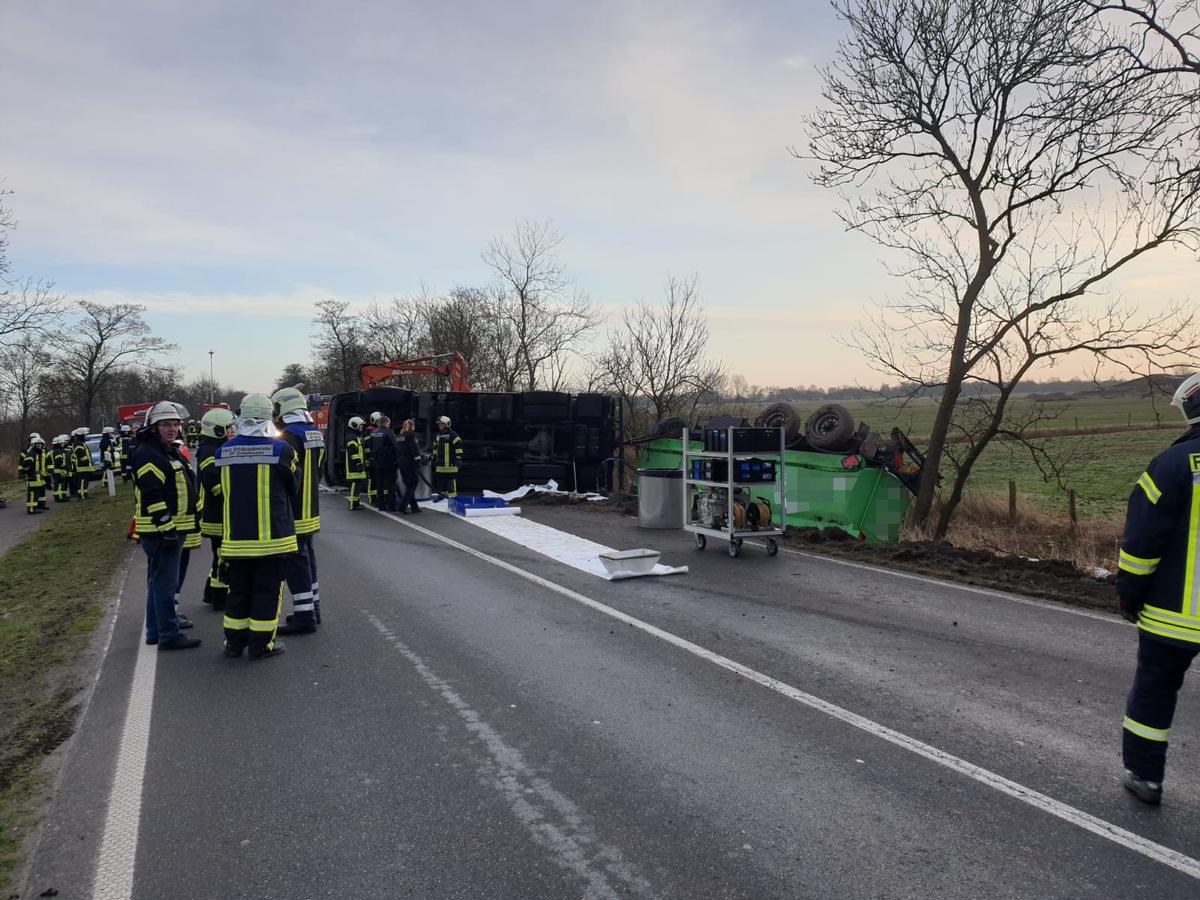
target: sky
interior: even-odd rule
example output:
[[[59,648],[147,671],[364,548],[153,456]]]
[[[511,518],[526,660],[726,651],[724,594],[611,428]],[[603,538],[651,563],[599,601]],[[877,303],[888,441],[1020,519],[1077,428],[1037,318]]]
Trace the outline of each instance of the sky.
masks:
[[[154,333],[181,346],[173,360],[187,379],[206,376],[245,390],[270,388],[286,364],[310,360],[313,302],[334,298],[355,305],[489,281],[482,251],[522,221],[549,222],[564,238],[558,252],[567,272],[615,322],[626,305],[660,298],[667,277],[697,274],[711,329],[710,354],[753,384],[827,386],[882,381],[845,341],[853,324],[875,315],[875,302],[900,292],[867,237],[846,233],[834,213],[837,195],[810,183],[810,165],[788,153],[806,142],[802,119],[819,101],[818,66],[829,62],[844,28],[824,0],[650,0],[455,2],[267,0],[110,0],[104,3],[7,0],[0,11],[0,82],[6,85],[0,184],[20,227],[9,236],[13,275],[50,279],[70,298],[143,304]],[[1187,299],[1197,262],[1189,253],[1167,251],[1130,271],[1116,287],[1136,300]]]

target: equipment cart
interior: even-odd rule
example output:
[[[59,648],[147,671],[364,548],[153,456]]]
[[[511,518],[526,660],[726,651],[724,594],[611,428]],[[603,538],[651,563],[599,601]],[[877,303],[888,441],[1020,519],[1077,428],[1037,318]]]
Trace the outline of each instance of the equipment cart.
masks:
[[[703,434],[704,451],[691,451],[689,430],[682,430],[682,461],[684,482],[683,513],[684,529],[694,534],[697,549],[705,549],[708,536],[727,540],[729,556],[737,558],[745,536],[767,538],[767,554],[774,557],[778,551],[777,537],[783,536],[786,526],[784,428],[731,427],[705,430]]]

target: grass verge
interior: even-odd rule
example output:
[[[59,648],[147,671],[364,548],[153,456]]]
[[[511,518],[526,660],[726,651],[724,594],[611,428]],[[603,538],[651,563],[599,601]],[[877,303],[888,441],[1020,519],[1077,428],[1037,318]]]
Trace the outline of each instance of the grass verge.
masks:
[[[79,689],[90,674],[77,664],[104,613],[113,576],[131,552],[125,536],[130,508],[129,494],[111,498],[101,489],[94,489],[89,501],[58,505],[53,503],[43,522],[0,558],[0,897],[10,896],[25,836],[37,817],[35,805],[45,785],[42,761],[72,733],[76,720]],[[0,484],[0,492],[14,498],[23,492],[23,486]],[[1,515],[25,515],[19,504],[11,503]]]

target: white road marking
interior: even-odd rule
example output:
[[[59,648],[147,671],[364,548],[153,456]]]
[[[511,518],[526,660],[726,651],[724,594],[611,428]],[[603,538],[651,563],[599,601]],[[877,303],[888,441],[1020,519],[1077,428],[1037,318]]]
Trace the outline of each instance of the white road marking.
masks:
[[[1106,839],[1194,878],[1200,879],[1200,861],[1070,806],[928,744],[810,694],[556,583],[392,514],[376,511],[395,522],[568,598],[780,694],[792,700],[909,751],[1098,836]]]
[[[93,882],[92,900],[127,900],[132,896],[134,870],[140,823],[143,785],[149,737],[157,658],[157,647],[141,643],[135,667],[99,854]],[[143,621],[142,634],[146,631]]]
[[[534,842],[548,849],[560,866],[584,880],[587,885],[582,900],[616,900],[621,896],[652,897],[651,887],[624,858],[618,847],[601,842],[594,830],[584,819],[575,803],[556,789],[529,766],[518,749],[504,742],[498,732],[419,656],[399,640],[381,620],[367,610],[362,610],[374,626],[414,668],[423,680],[451,706],[464,721],[467,729],[482,745],[490,759],[480,772],[481,781],[502,795],[515,816],[525,826]]]

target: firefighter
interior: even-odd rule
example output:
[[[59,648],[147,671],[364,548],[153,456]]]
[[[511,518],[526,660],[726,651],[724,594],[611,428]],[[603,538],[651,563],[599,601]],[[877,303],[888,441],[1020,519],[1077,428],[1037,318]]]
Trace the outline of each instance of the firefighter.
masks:
[[[19,473],[25,482],[27,513],[33,515],[46,509],[45,489],[46,477],[49,466],[44,440],[37,432],[30,434],[28,448],[21,452],[19,460]]]
[[[214,458],[219,475],[223,514],[221,554],[227,566],[229,587],[224,618],[225,656],[237,658],[247,650],[250,660],[258,660],[282,654],[285,645],[276,638],[284,581],[284,559],[298,552],[292,506],[297,485],[297,454],[287,442],[266,436],[275,408],[270,398],[257,392],[242,399],[238,434],[216,449]]]
[[[116,467],[116,460],[117,444],[115,436],[115,429],[111,426],[104,426],[98,448],[101,468],[106,471]]]
[[[433,451],[434,477],[435,489],[444,497],[456,496],[457,491],[457,482],[456,477],[462,463],[462,441],[458,434],[451,428],[451,419],[443,415],[437,419],[438,434],[434,438]]]
[[[376,427],[370,438],[370,454],[372,469],[372,479],[377,495],[376,508],[383,511],[399,511],[399,503],[397,492],[398,470],[400,451],[399,440],[392,429],[390,418],[383,414],[377,421]]]
[[[200,639],[184,637],[176,614],[175,601],[180,579],[180,564],[184,540],[197,530],[196,515],[197,492],[192,468],[180,454],[176,444],[181,424],[180,414],[173,403],[163,400],[148,411],[145,428],[139,433],[134,452],[133,464],[136,475],[134,533],[147,557],[146,643],[158,645],[158,650],[189,649],[200,645]]]
[[[121,424],[119,428],[119,438],[118,442],[120,457],[119,466],[123,483],[127,483],[133,479],[132,456],[134,435],[131,426],[127,424]]]
[[[362,509],[362,503],[358,493],[359,486],[367,481],[367,469],[364,448],[364,442],[361,433],[365,422],[360,416],[354,416],[346,423],[350,433],[346,443],[345,468],[346,478],[350,482],[349,495],[349,509],[352,511]]]
[[[86,443],[86,438],[88,431],[85,425],[73,430],[70,449],[72,457],[72,469],[73,473],[71,481],[72,494],[82,500],[87,500],[89,483],[96,470],[91,454],[91,450]]]
[[[200,521],[200,533],[208,537],[212,552],[212,561],[204,590],[203,601],[215,610],[224,610],[226,603],[228,585],[220,550],[223,530],[223,507],[220,484],[220,473],[215,464],[216,450],[235,434],[235,416],[229,409],[216,408],[204,413],[200,423],[200,437],[196,454],[202,506]]]
[[[1130,496],[1120,552],[1116,588],[1120,613],[1140,629],[1135,679],[1127,700],[1123,729],[1124,787],[1145,804],[1160,804],[1169,736],[1177,699],[1187,669],[1200,650],[1200,605],[1197,601],[1195,585],[1200,582],[1200,556],[1195,552],[1200,535],[1200,373],[1183,380],[1170,402],[1182,411],[1188,430],[1149,463]]]
[[[187,424],[185,432],[186,444],[187,448],[195,449],[198,445],[200,434],[200,426],[194,418],[189,418]]]
[[[271,397],[275,410],[276,425],[281,431],[280,436],[297,454],[295,521],[297,553],[285,561],[284,574],[293,603],[292,610],[279,629],[281,634],[305,634],[315,632],[321,620],[318,573],[313,540],[320,527],[319,504],[319,481],[324,459],[324,437],[312,422],[307,406],[307,399],[297,388],[283,388]]]
[[[364,428],[362,441],[364,458],[364,464],[367,474],[366,490],[365,491],[367,503],[376,506],[377,486],[374,476],[372,464],[372,444],[371,437],[377,428],[379,420],[383,415],[381,411],[373,411],[369,417],[371,423]]]
[[[69,498],[68,493],[71,471],[71,461],[68,447],[69,435],[61,434],[52,439],[51,464],[53,475],[53,491],[55,502],[67,502]]]

